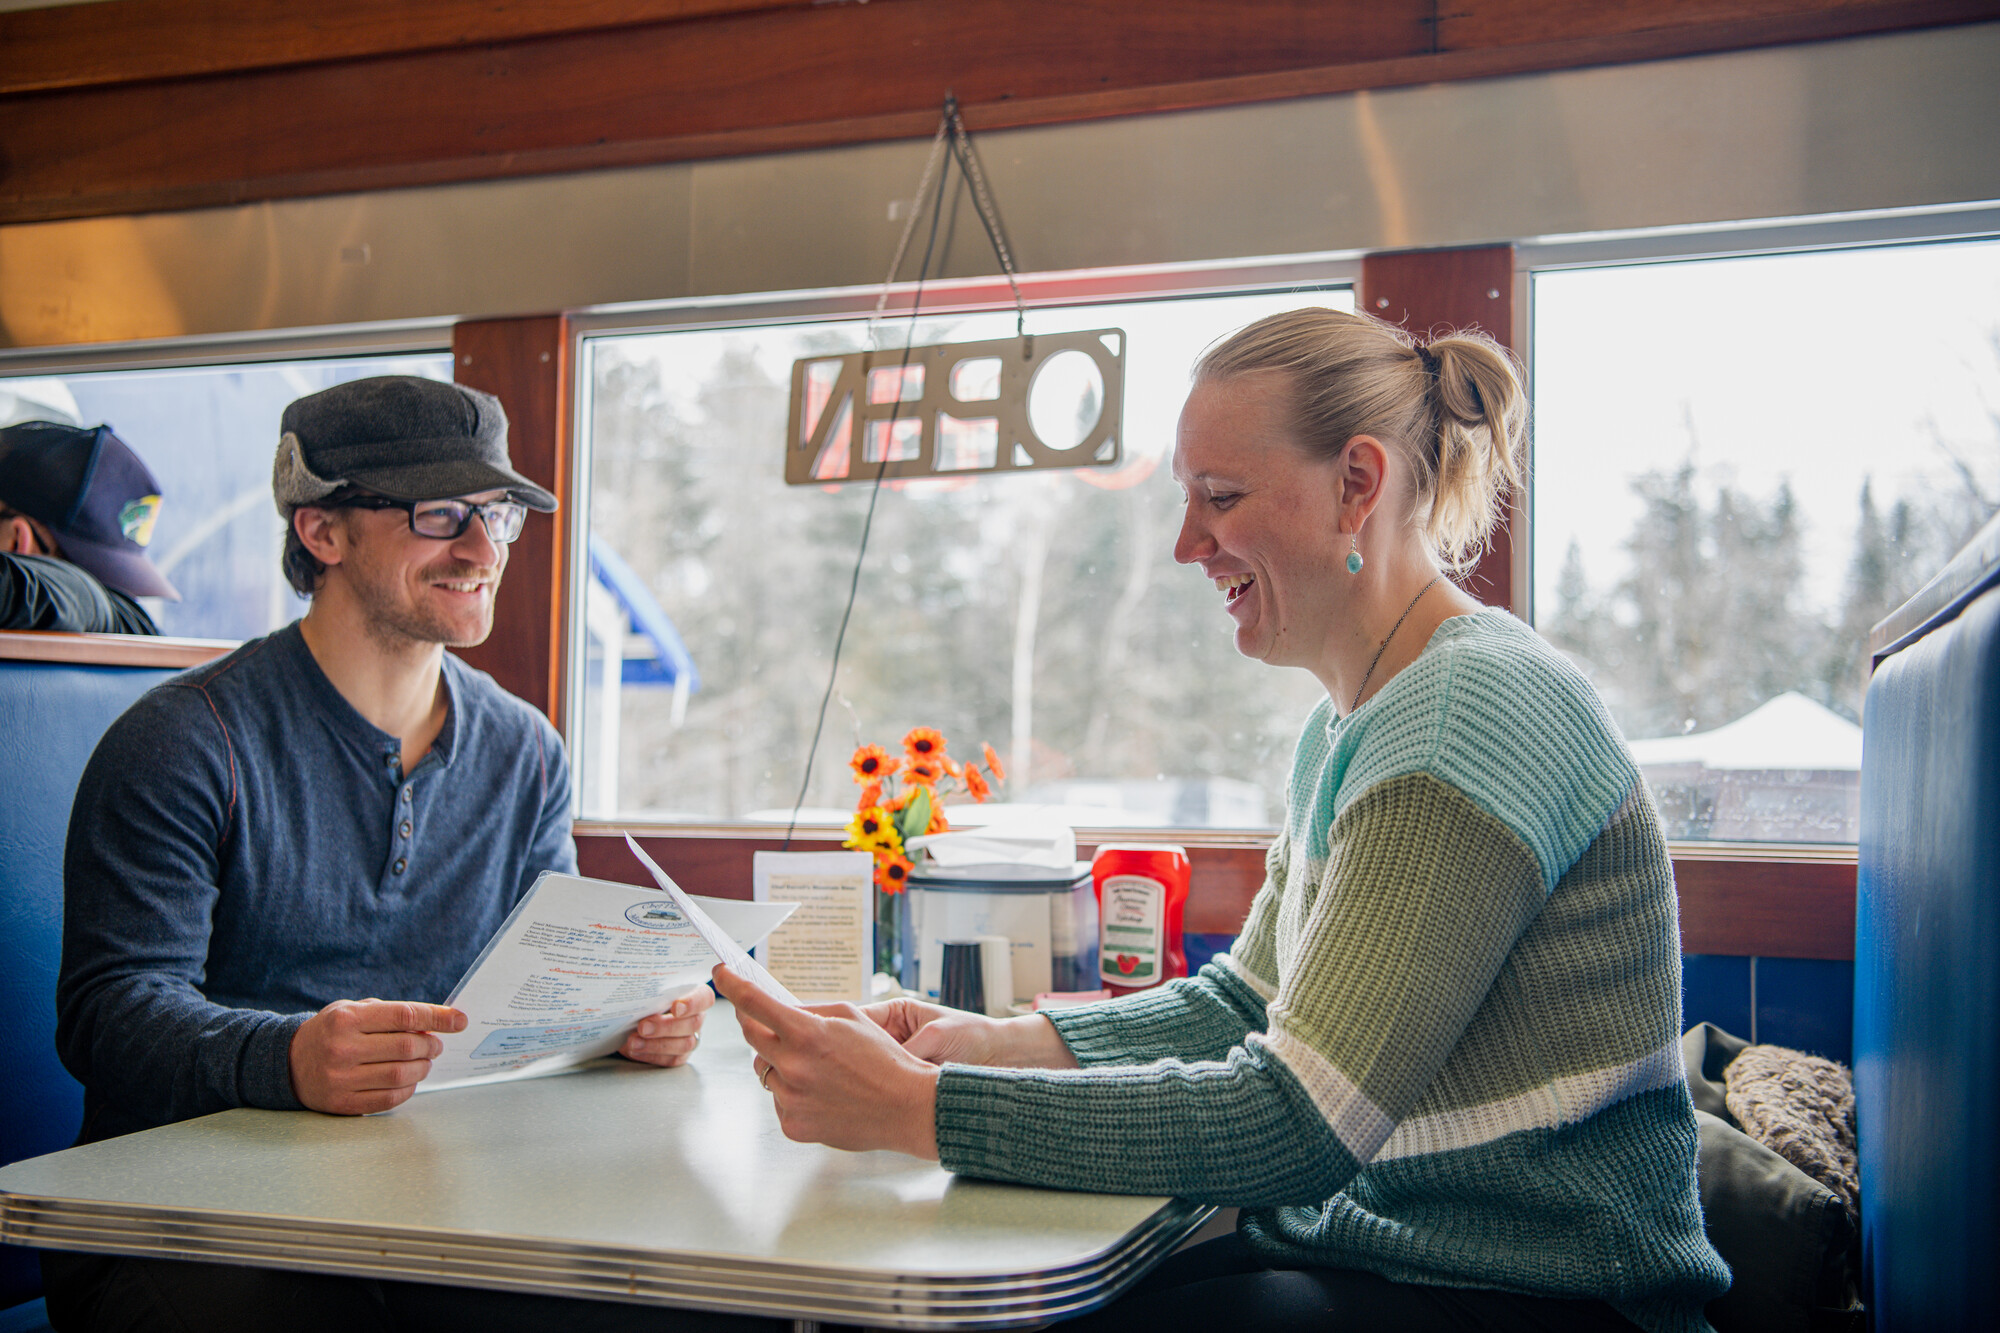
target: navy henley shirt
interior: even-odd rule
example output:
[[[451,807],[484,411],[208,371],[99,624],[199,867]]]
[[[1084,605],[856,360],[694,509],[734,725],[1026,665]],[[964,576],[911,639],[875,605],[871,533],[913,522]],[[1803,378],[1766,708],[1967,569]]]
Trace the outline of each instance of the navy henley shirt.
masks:
[[[297,1109],[288,1063],[290,1038],[310,1014],[337,998],[441,1001],[542,871],[574,872],[567,761],[555,729],[538,712],[450,654],[443,657],[449,714],[436,743],[409,776],[401,773],[399,739],[367,722],[325,677],[295,624],[152,689],[116,721],[97,746],[77,790],[66,842],[63,954],[57,994],[59,1055],[85,1088],[85,1142],[238,1106]]]

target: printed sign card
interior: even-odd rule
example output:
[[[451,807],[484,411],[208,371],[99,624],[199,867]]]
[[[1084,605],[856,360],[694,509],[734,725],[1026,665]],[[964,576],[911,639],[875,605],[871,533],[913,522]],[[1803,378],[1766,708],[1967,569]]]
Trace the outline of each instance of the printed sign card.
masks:
[[[756,852],[753,862],[754,900],[797,907],[771,935],[761,951],[767,969],[805,1002],[851,1001],[866,1004],[873,970],[873,859],[866,851],[827,853]]]

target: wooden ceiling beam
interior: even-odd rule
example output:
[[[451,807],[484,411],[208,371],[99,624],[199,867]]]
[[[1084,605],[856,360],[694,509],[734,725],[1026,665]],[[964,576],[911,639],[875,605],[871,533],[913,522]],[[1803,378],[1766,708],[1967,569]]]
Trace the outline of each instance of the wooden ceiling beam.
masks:
[[[945,90],[957,91],[973,129],[988,130],[1671,57],[2000,17],[2000,0],[1465,0],[1440,16],[1436,0],[929,0],[709,12],[678,21],[261,69],[0,96],[0,223],[226,205],[258,200],[784,151],[928,135]],[[102,0],[82,12],[169,0]],[[676,0],[713,9],[738,0]]]
[[[563,34],[809,5],[813,0],[514,0],[126,0],[103,1],[0,13],[0,95],[201,76],[497,43]]]

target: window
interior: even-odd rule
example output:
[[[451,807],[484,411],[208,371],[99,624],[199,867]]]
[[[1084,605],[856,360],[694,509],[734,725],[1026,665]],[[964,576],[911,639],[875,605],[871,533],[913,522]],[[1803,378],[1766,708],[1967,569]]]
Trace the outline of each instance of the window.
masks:
[[[1917,590],[2000,504],[2000,242],[1982,240],[1539,272],[1533,277],[1534,601],[1536,625],[1594,678],[1646,770],[1671,838],[1787,842],[1855,842],[1867,631]]]
[[[163,505],[147,554],[175,585],[183,600],[142,599],[164,635],[238,640],[265,634],[302,614],[306,604],[289,589],[278,563],[285,528],[271,498],[271,469],[283,408],[294,399],[344,381],[380,374],[410,374],[448,381],[453,370],[448,352],[434,354],[306,360],[200,367],[150,368],[27,378],[0,378],[0,424],[41,418],[86,426],[107,423],[144,460],[162,486]]]
[[[803,818],[844,822],[855,796],[845,762],[858,741],[895,745],[912,725],[937,726],[961,754],[990,741],[1012,771],[1001,801],[1050,805],[1076,826],[1266,827],[1275,822],[1296,731],[1320,691],[1306,673],[1278,673],[1238,657],[1210,585],[1171,559],[1181,500],[1165,466],[1192,361],[1214,339],[1265,314],[1317,301],[1351,309],[1347,290],[1287,291],[1034,310],[1031,333],[1118,327],[1128,334],[1123,462],[1113,469],[888,482],[880,497]],[[866,347],[866,322],[851,320],[586,337],[579,365],[589,494],[586,587],[573,608],[583,684],[571,733],[584,815],[706,822],[786,820],[798,795],[872,488],[784,485],[782,459],[793,360]],[[1013,311],[881,323],[881,346],[1007,337],[1015,329]]]

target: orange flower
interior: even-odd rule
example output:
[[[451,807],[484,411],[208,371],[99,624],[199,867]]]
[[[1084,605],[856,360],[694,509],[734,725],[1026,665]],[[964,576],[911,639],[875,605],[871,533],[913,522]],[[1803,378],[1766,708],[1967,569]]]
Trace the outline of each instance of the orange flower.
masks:
[[[944,811],[944,803],[940,800],[934,802],[931,809],[931,816],[930,821],[925,831],[926,835],[936,834],[949,831],[950,827]]]
[[[901,762],[879,746],[867,745],[857,749],[850,761],[856,783],[863,784],[884,779],[895,773]]]
[[[939,759],[944,755],[947,741],[937,729],[917,726],[905,735],[903,742],[906,754],[913,760]]]
[[[996,781],[1005,781],[1006,773],[993,747],[989,744],[984,744],[983,751],[987,767]]]
[[[903,892],[914,865],[900,854],[878,855],[874,880],[883,893],[894,895]]]
[[[928,787],[933,786],[943,775],[942,765],[934,759],[913,759],[905,764],[904,773],[908,783]]]
[[[864,810],[870,807],[877,806],[881,803],[883,784],[877,780],[866,784],[857,802],[856,810]]]
[[[990,787],[976,767],[967,766],[964,771],[964,779],[968,792],[976,802],[982,803],[988,800],[991,793]]]
[[[964,770],[964,765],[953,759],[949,755],[939,754],[938,759],[945,772],[954,777],[962,777]]]

